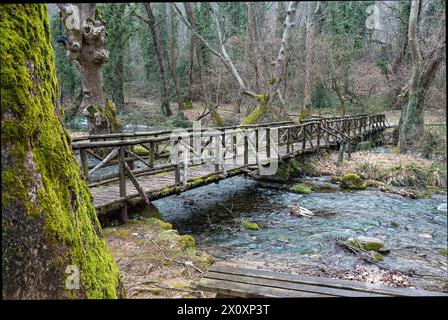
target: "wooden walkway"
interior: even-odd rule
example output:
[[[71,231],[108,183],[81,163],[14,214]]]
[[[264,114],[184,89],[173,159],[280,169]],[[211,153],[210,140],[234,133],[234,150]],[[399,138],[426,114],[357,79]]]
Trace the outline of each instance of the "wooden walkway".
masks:
[[[372,284],[365,282],[349,280],[332,279],[322,277],[283,273],[251,269],[233,267],[222,263],[217,263],[208,270],[198,284],[197,289],[217,293],[217,297],[240,297],[244,298],[257,297],[314,297],[380,297],[403,296],[409,297],[436,296],[443,296],[448,297],[448,293],[394,287],[378,284]]]
[[[128,204],[134,205],[142,201],[146,202],[174,194],[178,194],[190,189],[269,166],[274,161],[290,158],[301,153],[315,152],[320,148],[330,148],[337,145],[360,141],[369,135],[386,127],[385,115],[360,116],[311,119],[301,123],[286,122],[247,126],[241,126],[206,129],[199,131],[188,130],[184,132],[166,131],[143,132],[77,137],[72,144],[74,151],[79,154],[80,165],[89,185],[98,214],[102,214],[120,209],[126,212]],[[147,154],[138,156],[137,145],[146,149]],[[135,163],[142,163],[145,168],[134,168]],[[106,169],[110,172],[106,174],[99,174]],[[204,160],[204,157],[210,157],[211,161]]]

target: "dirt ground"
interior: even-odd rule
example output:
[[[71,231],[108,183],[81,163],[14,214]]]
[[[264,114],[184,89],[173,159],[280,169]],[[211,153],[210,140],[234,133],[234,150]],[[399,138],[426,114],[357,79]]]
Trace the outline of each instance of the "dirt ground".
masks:
[[[213,293],[204,292],[196,290],[195,286],[201,275],[214,260],[210,255],[195,249],[194,237],[186,236],[181,236],[174,230],[170,224],[154,218],[133,220],[122,226],[103,228],[107,243],[119,269],[127,294],[127,298],[133,299],[146,298],[195,298],[214,297]]]

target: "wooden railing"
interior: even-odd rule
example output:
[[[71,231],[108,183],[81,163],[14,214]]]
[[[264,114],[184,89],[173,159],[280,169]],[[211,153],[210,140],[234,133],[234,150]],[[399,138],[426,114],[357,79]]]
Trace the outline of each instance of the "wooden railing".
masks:
[[[214,167],[212,174],[227,175],[227,171],[256,165],[265,165],[271,161],[274,156],[276,160],[282,155],[290,155],[307,150],[313,150],[323,147],[329,147],[333,143],[350,142],[364,135],[385,127],[385,115],[362,115],[343,117],[321,118],[308,119],[299,123],[286,122],[255,125],[201,129],[200,132],[192,129],[135,133],[125,133],[79,137],[73,139],[72,148],[79,157],[82,171],[90,187],[97,186],[119,180],[120,198],[126,199],[126,175],[132,182],[143,198],[145,193],[140,190],[136,177],[142,175],[149,175],[169,171],[173,172],[175,184],[186,186],[189,179],[189,168],[209,161],[203,157],[207,156],[213,161]],[[132,148],[137,145],[141,145],[149,151],[147,155],[138,155]],[[100,175],[100,169],[118,165],[116,172]],[[134,169],[134,162],[143,163],[143,168]],[[89,157],[97,160],[98,163],[89,165]]]

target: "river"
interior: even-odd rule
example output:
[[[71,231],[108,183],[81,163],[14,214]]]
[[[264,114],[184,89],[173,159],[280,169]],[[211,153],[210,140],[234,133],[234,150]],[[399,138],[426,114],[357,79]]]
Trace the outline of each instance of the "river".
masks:
[[[340,272],[354,269],[360,262],[357,257],[337,246],[334,237],[372,236],[382,239],[391,250],[380,263],[381,267],[416,275],[411,283],[418,288],[439,287],[447,283],[447,255],[441,251],[447,248],[447,213],[441,204],[446,202],[446,193],[433,193],[432,197],[427,199],[412,199],[375,190],[319,192],[308,194],[298,194],[261,187],[254,181],[239,177],[234,177],[224,181],[192,190],[177,196],[172,196],[153,202],[163,214],[165,219],[182,234],[192,234],[196,239],[198,248],[202,249],[220,259],[231,261],[241,261],[248,265],[255,265],[263,269],[280,270],[297,270],[306,267],[326,267]],[[313,217],[297,217],[290,214],[290,206],[298,202],[318,215]],[[240,227],[240,223],[243,218],[257,223],[261,229],[257,231],[247,230]]]

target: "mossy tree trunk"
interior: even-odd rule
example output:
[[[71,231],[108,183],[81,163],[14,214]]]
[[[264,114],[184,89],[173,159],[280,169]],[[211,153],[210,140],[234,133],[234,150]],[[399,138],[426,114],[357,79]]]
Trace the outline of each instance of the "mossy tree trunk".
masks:
[[[408,34],[409,46],[413,65],[410,86],[407,103],[403,106],[399,124],[399,142],[398,144],[400,153],[406,153],[409,149],[414,148],[419,146],[424,132],[424,104],[426,93],[440,65],[444,58],[446,39],[445,34],[445,3],[442,1],[443,10],[440,14],[440,18],[437,30],[435,34],[434,46],[428,52],[425,58],[422,57],[417,37],[417,29],[419,12],[421,5],[421,0],[413,0],[409,17],[409,27]]]
[[[75,60],[78,65],[80,70],[83,90],[83,99],[81,103],[82,113],[88,120],[89,134],[108,133],[119,130],[122,126],[115,126],[111,123],[118,123],[116,119],[107,118],[110,113],[106,112],[106,97],[104,88],[103,69],[103,64],[109,60],[109,53],[105,48],[105,28],[98,11],[95,3],[81,3],[77,4],[57,4],[61,11],[65,30],[68,39],[66,45],[68,58]]]
[[[117,268],[104,240],[88,188],[80,173],[78,165],[70,146],[70,136],[62,124],[61,111],[57,103],[57,83],[47,10],[45,4],[0,4],[2,39],[0,50],[2,89],[1,109],[2,201],[2,297],[6,299],[124,298],[124,292]],[[76,280],[79,273],[79,288]]]

